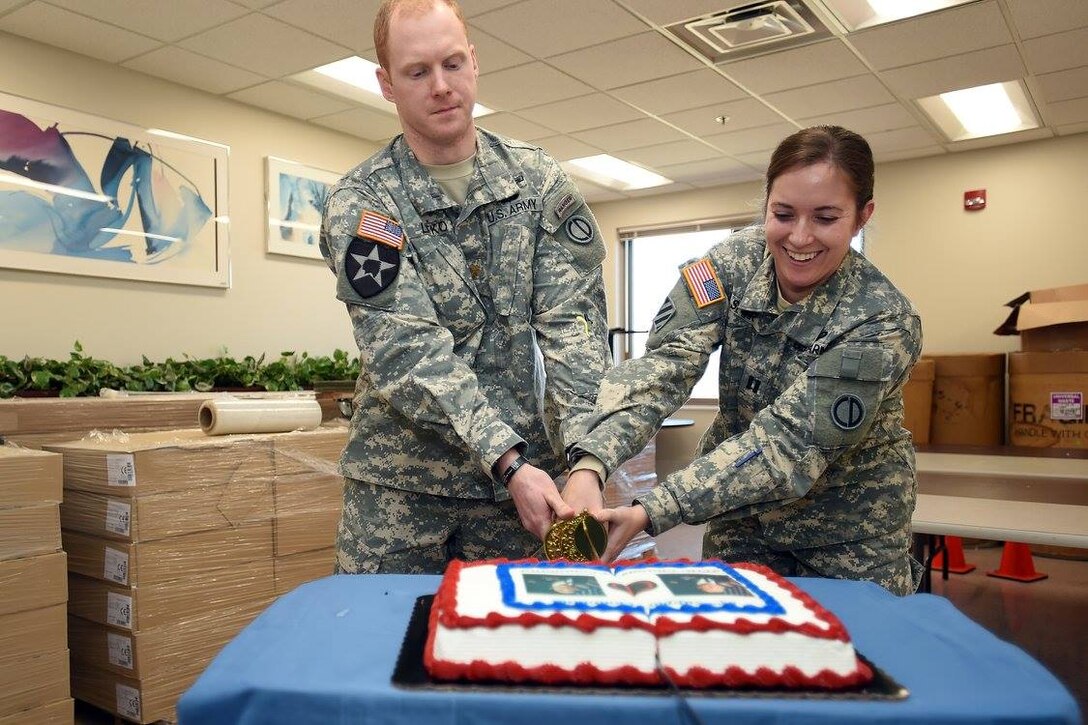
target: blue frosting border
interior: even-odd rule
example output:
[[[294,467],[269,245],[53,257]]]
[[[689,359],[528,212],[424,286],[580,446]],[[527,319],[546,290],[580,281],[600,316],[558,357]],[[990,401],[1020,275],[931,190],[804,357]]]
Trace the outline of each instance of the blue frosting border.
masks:
[[[612,573],[614,568],[601,564],[581,564],[542,561],[537,563],[513,562],[495,564],[503,606],[537,612],[550,612],[562,609],[573,609],[583,611],[615,611],[647,614],[651,615],[672,612],[692,613],[709,612],[724,612],[775,615],[785,614],[785,607],[734,568],[719,562],[698,562],[691,566],[716,568],[736,580],[754,594],[763,603],[743,605],[727,602],[696,604],[680,604],[658,603],[651,607],[605,602],[572,601],[540,602],[525,602],[517,599],[512,571],[519,569],[576,569],[581,571],[592,569]],[[628,565],[623,570],[646,568],[664,568],[675,569],[679,564],[663,562],[647,562]]]

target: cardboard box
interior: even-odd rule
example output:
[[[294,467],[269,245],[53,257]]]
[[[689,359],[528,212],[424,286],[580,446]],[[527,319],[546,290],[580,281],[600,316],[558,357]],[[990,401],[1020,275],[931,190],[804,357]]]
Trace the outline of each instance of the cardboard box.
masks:
[[[927,356],[934,360],[935,372],[930,434],[930,443],[934,445],[956,445],[997,446],[1004,442],[1004,424],[1005,358],[1004,354],[970,354],[966,355],[939,355]]]
[[[0,561],[0,615],[62,604],[67,601],[67,581],[66,556],[63,551],[34,557]]]
[[[275,588],[277,596],[284,594],[307,582],[333,575],[336,558],[335,547],[275,558]]]
[[[64,530],[62,537],[65,551],[69,554],[69,571],[124,585],[152,585],[180,578],[205,575],[238,568],[249,561],[272,558],[272,525],[270,521],[233,528],[190,534],[147,542],[127,543]]]
[[[64,487],[120,497],[128,497],[233,483],[237,481],[270,480],[272,473],[272,436],[207,436],[199,429],[180,430],[127,434],[48,445],[45,449],[63,454]]]
[[[235,527],[245,524],[271,520],[273,513],[272,480],[266,477],[236,479],[230,483],[171,492],[125,498],[69,489],[60,508],[61,524],[65,529],[128,542],[148,541],[203,531]]]
[[[40,705],[69,697],[69,654],[66,648],[27,656],[6,657],[0,656],[0,716],[8,716]]]
[[[1011,445],[1029,447],[1088,448],[1088,351],[1069,351],[1052,353],[1036,352],[1009,353],[1009,439]]]
[[[69,574],[69,613],[87,620],[129,631],[139,632],[180,622],[193,617],[270,598],[276,596],[273,559],[263,559],[245,563],[237,569],[172,580],[154,585],[125,586],[75,574]]]
[[[347,443],[350,431],[346,424],[333,424],[310,431],[299,431],[277,435],[275,442],[275,473],[277,477],[302,475],[301,474],[339,475],[339,459]]]
[[[1064,287],[1036,290],[1025,293],[1005,304],[1013,309],[1006,320],[994,332],[999,335],[1021,335],[1021,351],[1036,352],[1080,350],[1088,350],[1088,283]]]
[[[26,657],[67,648],[66,627],[67,612],[63,603],[46,607],[0,615],[0,658]]]
[[[912,433],[914,443],[918,445],[927,445],[930,441],[934,382],[936,365],[934,360],[924,357],[919,359],[913,368],[903,389],[904,407],[904,427]]]
[[[54,702],[14,713],[8,716],[0,717],[0,725],[74,725],[74,701],[69,697]]]
[[[343,498],[343,477],[336,475],[303,474],[294,476],[277,477],[275,484],[275,501],[274,554],[278,557],[318,549],[324,549],[335,545]]]
[[[193,427],[197,425],[199,408],[205,400],[215,397],[215,394],[155,394],[112,398],[90,397],[66,398],[37,398],[0,400],[0,434],[14,437],[26,434],[70,432],[84,432],[94,430],[156,430]]]
[[[71,686],[72,696],[133,722],[147,724],[160,721],[177,722],[176,705],[179,698],[195,681],[206,666],[207,662],[193,662],[180,670],[150,678],[137,679],[123,676],[111,671],[84,665],[72,669]]]
[[[42,504],[9,508],[0,508],[0,560],[28,557],[60,551],[60,526],[59,503],[44,503]]]
[[[173,672],[197,662],[209,663],[219,650],[271,603],[272,599],[265,599],[192,617],[182,622],[139,632],[122,631],[74,616],[68,618],[68,634],[72,663],[77,670],[86,667],[115,672],[124,676],[139,678],[154,677]]]
[[[0,508],[49,502],[60,502],[62,498],[62,463],[60,455],[9,445],[0,445]]]

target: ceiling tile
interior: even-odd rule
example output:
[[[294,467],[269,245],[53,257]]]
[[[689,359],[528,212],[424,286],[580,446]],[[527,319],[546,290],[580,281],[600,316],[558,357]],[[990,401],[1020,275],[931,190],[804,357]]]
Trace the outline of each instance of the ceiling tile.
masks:
[[[461,7],[463,14],[466,18],[473,18],[480,15],[514,3],[520,0],[460,0],[459,4]]]
[[[562,161],[600,154],[603,150],[566,135],[559,135],[532,140],[557,160]]]
[[[868,134],[866,138],[875,154],[878,151],[896,151],[931,146],[945,139],[932,135],[919,125],[905,128]]]
[[[495,113],[476,119],[477,125],[502,135],[521,140],[544,137],[556,134],[556,129],[551,129],[528,120],[519,115],[512,113]]]
[[[541,62],[534,62],[528,64],[480,75],[478,101],[495,110],[514,111],[527,107],[587,94],[594,90],[584,83]]]
[[[849,34],[848,39],[875,68],[882,70],[965,53],[1012,42],[1012,37],[996,0],[987,0],[932,13],[914,18],[909,22],[891,23]]]
[[[233,0],[236,2],[252,9],[260,9],[272,5],[281,0]]]
[[[33,2],[0,18],[0,30],[22,36],[71,51],[111,62],[117,62],[150,51],[162,44],[147,37],[40,2]]]
[[[1058,125],[1068,125],[1088,121],[1088,96],[1069,100],[1049,103],[1044,111],[1044,116],[1049,124]]]
[[[1088,132],[1088,121],[1084,122],[1057,126],[1055,129],[1058,135],[1073,135],[1079,133]]]
[[[863,135],[917,125],[918,121],[909,110],[899,103],[892,103],[873,107],[808,117],[798,120],[806,126],[817,125],[835,125],[844,127]]]
[[[753,93],[761,94],[790,89],[860,75],[868,70],[860,60],[838,39],[826,41],[753,58],[741,60],[719,66],[727,76]]]
[[[121,64],[135,70],[216,94],[223,94],[260,83],[268,79],[255,74],[196,54],[175,46],[165,46],[127,61]]]
[[[285,0],[265,10],[266,14],[352,50],[358,54],[373,47],[373,26],[380,0]]]
[[[607,151],[617,151],[658,144],[685,138],[683,133],[655,119],[644,119],[570,134],[577,139]]]
[[[735,100],[746,97],[746,94],[733,83],[712,69],[706,68],[700,70],[614,89],[610,92],[615,96],[629,102],[650,113],[659,115],[671,112],[704,106],[714,103]]]
[[[0,0],[0,13],[3,13],[16,7],[27,2],[27,0]]]
[[[668,2],[661,0],[625,0],[625,4],[632,10],[642,15],[652,22],[661,25],[668,25],[679,21],[714,13],[728,9],[732,6],[746,4],[747,0],[740,2],[736,0],[675,0]]]
[[[784,120],[780,115],[762,103],[752,98],[738,100],[664,115],[663,119],[692,134],[700,137],[780,123]],[[716,118],[723,115],[729,118],[725,124],[717,123]]]
[[[156,3],[153,11],[149,11],[147,0],[49,0],[50,3],[106,22],[110,24],[164,41],[171,42],[203,31],[248,13],[249,9],[228,0],[174,0]]]
[[[1041,75],[1036,78],[1043,95],[1043,99],[1048,102],[1055,102],[1088,96],[1088,66]]]
[[[880,73],[893,91],[903,98],[916,99],[954,90],[1022,78],[1026,73],[1015,45],[1004,45],[962,55],[898,68]]]
[[[699,161],[721,157],[721,152],[714,148],[698,141],[688,139],[662,144],[626,150],[619,154],[622,158],[644,166],[654,167]]]
[[[771,151],[785,138],[798,130],[797,126],[787,123],[776,123],[771,125],[732,132],[705,136],[704,140],[712,144],[728,155],[739,157],[738,155],[756,151]]]
[[[609,89],[699,69],[702,64],[655,31],[620,39],[550,58],[549,62],[556,67],[582,79],[599,89]]]
[[[1072,28],[1088,26],[1088,4],[1081,0],[1006,0],[1006,1],[1022,40],[1065,31]]]
[[[602,93],[597,93],[522,110],[522,114],[557,131],[566,133],[639,119],[645,116],[626,104]]]
[[[593,183],[584,179],[572,175],[571,178],[587,203],[598,203],[608,201],[620,200],[628,197],[623,194],[616,191]]]
[[[1088,65],[1088,28],[1082,28],[1023,42],[1025,61],[1031,73],[1041,74]]]
[[[880,151],[874,150],[874,160],[878,163],[889,163],[895,161],[934,156],[941,155],[947,153],[941,146],[924,146],[918,148],[895,151]],[[876,196],[876,199],[879,204],[879,191]],[[879,169],[877,173],[879,176]]]
[[[884,104],[895,100],[893,96],[875,76],[868,74],[767,95],[763,99],[786,115],[795,118],[829,113]]]
[[[617,4],[610,2],[578,0],[526,0],[475,18],[473,24],[494,36],[523,50],[537,58],[543,58],[645,32],[647,26]]]
[[[948,144],[947,149],[954,152],[958,152],[1012,144],[1026,141],[1039,140],[1053,137],[1053,132],[1046,128],[1039,128],[1025,131],[973,139]]]
[[[307,89],[280,81],[271,81],[229,94],[230,98],[301,119],[307,119],[326,115],[350,108],[353,104]]]
[[[659,173],[675,181],[688,183],[698,186],[712,186],[721,184],[732,183],[739,179],[752,178],[757,172],[739,161],[727,158],[720,158],[677,165],[663,166],[657,169]]]
[[[337,130],[375,142],[383,142],[402,132],[398,118],[380,112],[365,108],[354,108],[352,109],[311,119],[312,123]]]
[[[247,70],[277,77],[310,69],[352,55],[350,50],[272,18],[258,14],[250,14],[180,42],[182,47]]]
[[[475,49],[481,73],[490,72],[524,64],[533,61],[532,57],[518,49],[488,34],[471,26],[469,38]]]
[[[734,158],[744,163],[748,166],[759,171],[760,177],[765,176],[767,167],[769,166],[770,160],[773,153],[773,149],[767,149],[756,152],[734,155]],[[757,215],[762,215],[757,210]]]

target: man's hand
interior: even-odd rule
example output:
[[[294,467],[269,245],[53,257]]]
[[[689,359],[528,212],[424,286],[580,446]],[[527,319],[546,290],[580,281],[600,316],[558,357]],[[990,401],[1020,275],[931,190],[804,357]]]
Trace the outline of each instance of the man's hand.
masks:
[[[608,544],[601,561],[608,562],[613,561],[628,543],[637,533],[646,529],[650,522],[648,516],[642,506],[637,503],[629,506],[602,510],[594,516],[607,526],[609,531]]]
[[[588,469],[579,469],[570,474],[562,493],[563,500],[577,513],[587,511],[593,516],[603,509],[603,497],[600,486],[600,479],[595,471]]]
[[[508,484],[508,490],[516,506],[522,526],[543,541],[555,518],[569,519],[576,515],[576,511],[564,501],[551,477],[544,471],[529,464],[525,464],[517,470]]]

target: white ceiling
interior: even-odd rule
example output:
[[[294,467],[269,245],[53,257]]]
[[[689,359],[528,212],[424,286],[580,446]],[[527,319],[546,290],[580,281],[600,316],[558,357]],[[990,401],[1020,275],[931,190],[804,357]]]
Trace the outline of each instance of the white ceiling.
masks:
[[[604,151],[658,171],[676,182],[650,191],[661,193],[759,178],[775,143],[794,129],[818,123],[841,124],[866,135],[879,161],[936,155],[961,150],[1088,131],[1088,0],[984,0],[900,22],[845,34],[832,23],[833,37],[807,45],[713,65],[670,40],[662,25],[747,4],[738,0],[461,0],[481,66],[479,101],[499,113],[479,119],[480,126],[540,144],[561,161]],[[299,84],[288,76],[355,54],[374,60],[371,25],[379,0],[0,0],[0,31],[12,33],[374,141],[384,141],[400,129],[394,117],[355,102]],[[921,112],[913,99],[965,87],[1022,78],[1044,125],[1041,129],[955,144],[948,143]],[[591,201],[615,199],[626,195],[579,181]],[[817,0],[799,0],[825,20],[829,15]]]

